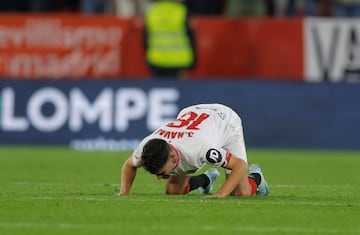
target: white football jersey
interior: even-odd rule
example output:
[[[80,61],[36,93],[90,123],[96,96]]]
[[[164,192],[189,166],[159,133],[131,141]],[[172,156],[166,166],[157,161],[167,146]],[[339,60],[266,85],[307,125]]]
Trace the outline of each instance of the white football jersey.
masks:
[[[231,109],[221,104],[200,104],[184,108],[178,115],[176,120],[165,125],[159,128],[141,141],[139,145],[135,150],[132,156],[133,164],[137,167],[141,167],[141,158],[143,146],[151,139],[156,138],[164,139],[178,150],[179,156],[179,162],[172,173],[177,175],[186,174],[191,174],[202,168],[207,164],[211,164],[220,167],[226,168],[230,157],[230,153],[242,159],[247,163],[247,159],[243,135],[242,123],[240,117]]]

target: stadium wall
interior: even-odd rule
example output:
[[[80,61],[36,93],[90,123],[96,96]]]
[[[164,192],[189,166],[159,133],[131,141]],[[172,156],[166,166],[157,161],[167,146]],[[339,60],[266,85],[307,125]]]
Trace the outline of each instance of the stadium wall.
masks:
[[[0,144],[61,145],[68,145],[76,149],[89,150],[121,150],[132,149],[140,139],[162,124],[172,120],[180,109],[191,104],[216,102],[226,104],[239,113],[242,118],[247,146],[251,148],[305,148],[338,149],[360,149],[360,83],[323,83],[285,82],[216,80],[202,81],[136,81],[124,80],[118,81],[64,80],[60,81],[46,80],[27,81],[3,79],[0,83],[1,106],[0,125]]]

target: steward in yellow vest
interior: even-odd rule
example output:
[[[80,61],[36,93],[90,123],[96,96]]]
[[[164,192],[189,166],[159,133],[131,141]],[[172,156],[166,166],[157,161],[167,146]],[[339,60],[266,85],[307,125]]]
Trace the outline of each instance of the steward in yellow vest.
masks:
[[[193,67],[195,63],[194,35],[190,26],[188,12],[185,5],[176,1],[166,0],[161,0],[150,5],[145,14],[145,38],[146,60],[149,65],[154,77],[165,78],[176,78],[180,77],[183,70]]]

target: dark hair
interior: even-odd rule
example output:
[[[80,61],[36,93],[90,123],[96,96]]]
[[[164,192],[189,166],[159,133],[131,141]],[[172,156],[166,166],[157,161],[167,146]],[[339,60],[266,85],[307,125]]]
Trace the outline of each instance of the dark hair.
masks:
[[[143,168],[152,174],[157,174],[166,163],[169,157],[170,153],[170,147],[168,143],[164,140],[160,139],[151,139],[144,145],[142,155],[142,164]]]

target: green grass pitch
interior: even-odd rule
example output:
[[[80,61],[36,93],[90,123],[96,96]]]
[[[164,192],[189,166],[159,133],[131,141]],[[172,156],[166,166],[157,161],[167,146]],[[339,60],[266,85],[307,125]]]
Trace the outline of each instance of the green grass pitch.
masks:
[[[262,234],[305,234],[360,234],[360,152],[341,151],[269,150],[248,150],[248,163],[259,163],[262,167],[270,187],[269,197],[207,199],[194,192],[184,196],[164,196],[164,181],[160,181],[140,168],[130,196],[120,197],[114,196],[119,187],[121,165],[130,152],[78,152],[66,148],[44,147],[0,147],[0,235],[25,235],[58,234],[95,235],[116,234],[126,235],[149,234],[193,235]],[[215,185],[215,191],[219,188],[224,178],[222,170],[222,175]]]

